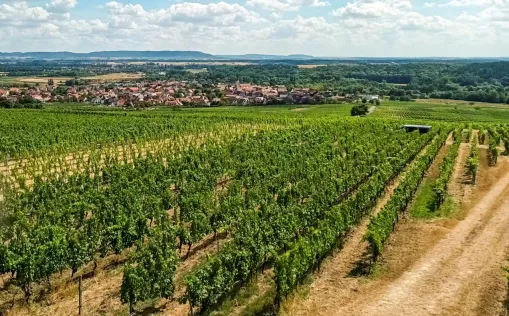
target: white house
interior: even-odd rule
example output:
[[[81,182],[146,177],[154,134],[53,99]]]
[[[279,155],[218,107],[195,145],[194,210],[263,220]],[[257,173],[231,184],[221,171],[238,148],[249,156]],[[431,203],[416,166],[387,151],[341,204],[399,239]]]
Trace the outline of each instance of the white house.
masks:
[[[380,100],[379,95],[361,95],[361,99],[364,100],[364,99],[368,101],[375,100]]]

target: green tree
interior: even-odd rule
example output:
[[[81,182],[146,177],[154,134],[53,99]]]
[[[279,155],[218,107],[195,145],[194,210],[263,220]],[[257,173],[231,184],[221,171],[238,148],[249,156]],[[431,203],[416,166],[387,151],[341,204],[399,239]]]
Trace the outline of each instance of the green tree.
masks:
[[[360,105],[356,105],[352,107],[351,112],[351,116],[363,116],[367,114],[368,112],[368,108],[366,104],[362,104]]]

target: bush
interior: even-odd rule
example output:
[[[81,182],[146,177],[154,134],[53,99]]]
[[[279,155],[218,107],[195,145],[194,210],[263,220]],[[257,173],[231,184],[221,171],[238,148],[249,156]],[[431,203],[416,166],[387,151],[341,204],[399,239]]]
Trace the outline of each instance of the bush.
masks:
[[[468,158],[465,165],[467,172],[467,173],[471,178],[472,184],[476,183],[477,176],[477,172],[479,167],[480,162],[479,161],[478,150],[477,146],[478,142],[477,138],[474,138],[472,144],[471,150]]]
[[[363,116],[367,114],[368,112],[368,108],[366,104],[361,104],[363,105],[357,105],[353,107],[352,106],[351,112],[351,116]]]
[[[0,108],[12,108],[14,107],[14,103],[12,101],[5,99],[0,99]]]

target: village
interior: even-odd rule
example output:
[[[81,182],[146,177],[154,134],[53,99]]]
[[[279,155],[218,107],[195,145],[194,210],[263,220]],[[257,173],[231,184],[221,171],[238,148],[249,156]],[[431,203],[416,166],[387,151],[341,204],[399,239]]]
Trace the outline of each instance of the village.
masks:
[[[38,103],[73,102],[114,107],[135,107],[168,106],[176,107],[193,106],[197,107],[208,106],[235,105],[265,105],[288,104],[313,104],[338,103],[363,99],[370,101],[379,99],[377,95],[356,96],[352,95],[341,96],[329,91],[318,91],[308,88],[294,88],[289,90],[284,86],[263,86],[246,83],[205,85],[181,81],[147,81],[138,82],[101,83],[93,84],[67,85],[56,85],[52,84],[20,87],[0,88],[0,100],[11,102],[12,104],[33,102]]]

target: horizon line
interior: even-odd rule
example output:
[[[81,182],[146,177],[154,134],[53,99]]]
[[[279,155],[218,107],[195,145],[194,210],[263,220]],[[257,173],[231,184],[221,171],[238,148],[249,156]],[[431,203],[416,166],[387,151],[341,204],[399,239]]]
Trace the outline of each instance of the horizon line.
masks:
[[[19,54],[42,53],[50,54],[54,53],[56,54],[60,53],[79,54],[88,54],[104,52],[184,52],[199,53],[213,56],[214,57],[226,56],[224,57],[233,56],[243,56],[252,55],[271,56],[290,57],[296,55],[308,56],[308,57],[324,59],[330,58],[337,59],[354,59],[359,58],[382,59],[433,59],[437,58],[456,59],[508,59],[509,56],[487,56],[483,55],[475,56],[445,56],[441,55],[429,56],[359,56],[320,56],[303,53],[277,54],[278,53],[242,53],[220,54],[214,54],[196,50],[123,50],[102,50],[83,52],[67,51],[69,50],[61,51],[0,51],[0,54]]]

